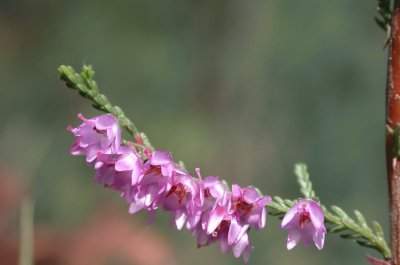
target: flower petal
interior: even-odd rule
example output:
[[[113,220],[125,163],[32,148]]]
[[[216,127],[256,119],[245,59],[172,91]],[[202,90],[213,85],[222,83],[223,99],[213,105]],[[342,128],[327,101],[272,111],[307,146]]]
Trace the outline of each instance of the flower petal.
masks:
[[[207,227],[207,234],[211,235],[210,234],[215,231],[215,230],[219,225],[223,219],[225,213],[225,209],[223,207],[219,206],[217,206],[210,214],[210,215]]]
[[[118,171],[128,171],[133,169],[134,168],[137,157],[133,155],[133,153],[131,154],[125,155],[120,159],[116,161],[115,165],[115,169]]]
[[[313,224],[316,229],[321,229],[319,228],[324,227],[324,215],[322,209],[318,203],[312,200],[307,200],[309,207],[310,217]]]
[[[288,229],[293,228],[298,226],[299,215],[298,212],[299,203],[298,203],[292,207],[285,215],[281,223],[281,228],[286,229]]]
[[[231,245],[235,243],[236,243],[237,240],[239,235],[242,228],[243,227],[239,225],[236,219],[232,219],[230,225],[228,235],[228,244]]]
[[[226,236],[224,238],[223,236],[220,240],[220,248],[221,252],[225,254],[226,253],[229,251],[229,244],[227,239]]]
[[[313,239],[314,243],[319,250],[321,250],[323,247],[324,246],[325,232],[324,230],[317,230],[313,235]]]
[[[258,223],[259,228],[264,228],[266,223],[266,209],[264,206],[262,209],[261,216],[259,220],[259,225]]]
[[[256,189],[252,187],[246,187],[248,188],[244,189],[243,197],[246,202],[250,204],[251,204],[255,203],[259,198],[260,200],[260,195]]]
[[[232,199],[237,199],[241,197],[242,195],[242,190],[239,185],[235,184],[233,184],[232,187]]]
[[[154,165],[164,165],[173,162],[171,154],[167,152],[157,150],[153,152],[151,159],[151,164]]]
[[[138,199],[136,200],[131,202],[129,206],[129,214],[133,214],[144,208],[144,197],[140,199]]]
[[[302,229],[299,229],[301,233],[302,238],[301,238],[304,244],[304,245],[309,246],[314,242],[313,237],[316,232],[316,230],[312,224],[311,222],[307,222]]]
[[[180,210],[176,210],[175,213],[175,222],[178,230],[181,230],[184,225],[186,222],[188,216],[184,211]]]
[[[249,246],[249,242],[248,235],[246,232],[240,239],[232,248],[233,253],[236,258],[240,257],[240,256],[243,252],[245,249],[245,248]]]
[[[245,263],[248,263],[250,256],[251,247],[249,246],[247,247],[246,247],[242,254],[243,259]]]
[[[114,126],[118,126],[118,122],[116,118],[113,115],[109,114],[105,114],[97,117],[96,122],[96,128],[99,130],[106,130],[113,127]]]
[[[294,248],[298,243],[300,240],[302,236],[301,231],[298,229],[290,229],[288,234],[287,241],[287,249],[290,250]]]

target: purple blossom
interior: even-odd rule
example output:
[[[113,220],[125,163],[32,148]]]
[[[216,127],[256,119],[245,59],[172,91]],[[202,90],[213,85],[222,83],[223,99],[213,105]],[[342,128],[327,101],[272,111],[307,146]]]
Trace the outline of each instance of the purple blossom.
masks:
[[[112,114],[106,114],[94,117],[90,119],[86,119],[82,114],[78,114],[78,118],[84,122],[76,128],[68,127],[67,129],[73,133],[77,138],[71,149],[71,155],[86,155],[86,161],[90,163],[95,160],[99,152],[108,154],[117,153],[121,142],[121,130],[117,120]]]
[[[208,217],[213,207],[217,201],[222,199],[227,190],[226,186],[217,178],[212,176],[207,176],[203,181],[199,168],[196,168],[196,172],[198,176],[198,185],[199,191],[196,196],[194,196],[193,200],[190,206],[190,214],[188,218],[187,225],[187,229],[191,231],[194,234],[199,233],[197,226],[199,225],[201,230],[206,230],[208,222]],[[203,220],[203,222],[199,221]]]
[[[324,217],[323,212],[321,208],[318,203],[313,200],[309,199],[302,199],[293,206],[286,214],[283,219],[281,224],[281,228],[288,230],[287,247],[288,251],[293,248],[301,241],[306,245],[311,245],[313,242],[320,251],[323,248],[326,231],[324,224]]]
[[[262,196],[255,188],[250,186],[242,189],[239,185],[234,184],[232,187],[232,200],[233,210],[237,212],[242,223],[248,224],[257,230],[264,228],[266,221],[266,210],[265,206],[271,202],[271,196]]]
[[[231,250],[236,258],[240,257],[241,255],[246,263],[248,261],[252,247],[251,243],[250,243],[248,234],[250,225],[245,223],[241,223],[239,215],[232,203],[232,196],[230,192],[226,191],[221,199],[216,201],[209,214],[205,218],[207,222],[206,230],[200,230],[198,236],[198,242],[201,245],[208,245],[216,241],[220,241],[220,246],[221,252],[225,253]]]
[[[143,172],[137,179],[137,181],[133,181],[129,191],[123,195],[130,205],[129,213],[133,214],[143,209],[153,213],[163,202],[167,193],[172,187],[170,180],[173,174],[179,174],[183,175],[184,171],[178,168],[172,158],[171,154],[167,152],[157,150],[149,153],[150,157],[144,165]],[[124,161],[124,167],[128,167],[132,162],[129,158]]]
[[[97,159],[95,165],[95,181],[102,184],[106,187],[125,192],[129,189],[132,184],[136,184],[143,174],[144,166],[141,159],[137,153],[131,148],[127,146],[121,146],[116,154],[109,154],[97,153]]]
[[[128,202],[130,204],[129,213],[133,214],[137,212],[142,209],[144,209],[151,212],[157,210],[166,192],[168,179],[161,174],[160,168],[152,166],[148,160],[144,165],[144,171],[143,175],[140,179],[140,181],[130,187],[130,190],[123,194],[123,196]]]
[[[175,163],[172,158],[171,154],[167,152],[163,151],[155,150],[157,151],[153,151],[150,160],[150,164],[155,167],[159,168],[162,174],[163,175],[167,177],[171,176],[172,173],[177,167]]]
[[[187,174],[179,174],[174,172],[168,181],[167,187],[167,191],[165,197],[163,201],[163,206],[166,211],[173,211],[172,218],[175,223],[178,230],[182,229],[182,228],[187,221],[189,217],[193,214],[193,208],[195,203],[194,199],[198,196],[199,192],[199,185],[197,181],[191,176]]]

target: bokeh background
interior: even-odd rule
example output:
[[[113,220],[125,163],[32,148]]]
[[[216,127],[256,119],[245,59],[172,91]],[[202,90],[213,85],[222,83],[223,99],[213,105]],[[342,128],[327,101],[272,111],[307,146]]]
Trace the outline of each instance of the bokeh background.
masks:
[[[68,155],[73,138],[65,126],[78,124],[77,112],[90,116],[100,114],[74,91],[67,89],[59,79],[56,70],[61,63],[80,68],[83,63],[91,63],[96,71],[96,79],[102,91],[116,104],[122,107],[140,129],[146,133],[157,148],[171,151],[176,159],[185,161],[187,168],[201,167],[204,175],[217,175],[232,183],[257,186],[266,194],[295,198],[300,196],[292,171],[294,162],[302,161],[308,163],[314,185],[321,200],[327,205],[336,204],[348,211],[359,209],[371,220],[379,220],[388,232],[388,215],[384,151],[384,105],[387,50],[382,49],[385,35],[374,22],[376,0],[296,1],[284,0],[250,1],[231,0],[175,1],[106,1],[0,0],[0,179],[2,190],[0,197],[0,264],[15,264],[18,256],[20,198],[31,197],[35,203],[35,224],[36,264],[112,264],[116,265],[135,264],[244,264],[231,255],[220,254],[218,245],[197,249],[193,238],[187,232],[177,231],[169,226],[167,214],[160,212],[150,231],[145,228],[146,216],[143,212],[133,216],[127,215],[127,205],[117,194],[92,183],[92,171],[81,158]],[[286,232],[279,229],[279,220],[269,217],[266,230],[250,235],[255,246],[249,264],[366,264],[364,253],[375,253],[340,239],[335,235],[328,235],[324,251],[300,246],[289,252],[285,250]]]

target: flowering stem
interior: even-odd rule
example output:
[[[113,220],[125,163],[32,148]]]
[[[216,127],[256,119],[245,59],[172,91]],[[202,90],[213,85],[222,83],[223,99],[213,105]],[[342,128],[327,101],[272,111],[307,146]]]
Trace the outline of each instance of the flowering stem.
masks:
[[[61,79],[66,82],[68,87],[78,90],[82,96],[92,101],[95,108],[112,114],[116,116],[121,126],[123,127],[132,135],[136,142],[130,143],[135,147],[139,147],[140,150],[146,149],[155,150],[152,146],[144,133],[138,131],[132,122],[127,118],[122,110],[117,106],[112,105],[105,95],[101,94],[95,81],[93,80],[94,72],[91,66],[83,66],[82,73],[76,73],[72,67],[61,65],[58,70]],[[324,211],[325,218],[325,222],[330,225],[327,232],[336,233],[340,233],[341,238],[351,239],[358,243],[359,245],[375,249],[382,254],[386,260],[391,259],[391,252],[386,243],[381,226],[377,222],[373,222],[374,229],[370,228],[362,214],[358,211],[354,211],[357,220],[354,220],[340,208],[336,206],[331,207],[333,213],[327,210],[327,208],[321,205]],[[315,195],[307,168],[304,164],[296,164],[294,172],[297,177],[301,192],[305,199],[309,199],[318,200]],[[283,216],[298,201],[285,199],[276,196],[271,203],[267,206],[269,214],[273,216]],[[399,121],[400,119],[400,110],[399,112]]]

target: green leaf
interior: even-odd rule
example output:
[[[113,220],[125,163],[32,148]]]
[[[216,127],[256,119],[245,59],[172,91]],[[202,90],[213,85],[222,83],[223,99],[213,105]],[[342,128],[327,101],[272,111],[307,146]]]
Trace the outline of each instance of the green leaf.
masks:
[[[331,205],[331,209],[342,219],[348,219],[348,215],[340,208],[337,206],[333,205],[332,207]]]
[[[383,230],[381,226],[378,222],[374,221],[372,223],[374,227],[376,233],[380,238],[384,238],[384,234]]]
[[[298,185],[299,183],[301,193],[303,194],[306,199],[312,199],[315,197],[315,193],[312,188],[312,185],[309,174],[307,170],[307,166],[305,164],[301,163],[297,163],[294,168],[294,172],[297,177]]]

